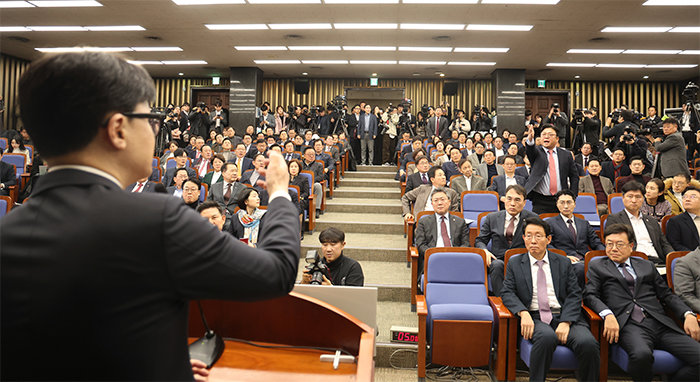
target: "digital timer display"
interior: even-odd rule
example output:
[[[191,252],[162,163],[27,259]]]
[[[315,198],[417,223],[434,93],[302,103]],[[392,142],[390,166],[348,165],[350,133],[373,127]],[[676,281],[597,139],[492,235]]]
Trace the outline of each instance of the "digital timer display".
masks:
[[[399,327],[393,326],[391,329],[391,342],[405,343],[418,344],[418,333],[417,328],[413,328]]]

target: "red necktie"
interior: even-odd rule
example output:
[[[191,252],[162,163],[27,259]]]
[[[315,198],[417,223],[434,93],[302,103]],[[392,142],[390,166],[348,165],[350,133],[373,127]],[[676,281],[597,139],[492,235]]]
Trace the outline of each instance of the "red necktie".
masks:
[[[136,193],[141,192],[141,191],[143,187],[144,183],[142,183],[138,182],[136,187],[132,192]]]
[[[506,229],[505,235],[509,245],[509,247],[512,243],[513,236],[515,228],[514,221],[515,223],[515,218],[511,216],[510,222],[507,228]]]
[[[226,193],[225,191],[224,198],[225,202],[228,203],[230,199],[231,195],[231,183],[228,183],[227,186]]]
[[[551,195],[556,195],[557,191],[557,186],[556,165],[555,160],[553,154],[553,150],[549,149],[549,178],[550,179],[549,190]]]
[[[443,242],[443,246],[446,247],[451,247],[451,242],[448,234],[447,227],[445,221],[446,218],[443,216],[441,216],[441,234]]]

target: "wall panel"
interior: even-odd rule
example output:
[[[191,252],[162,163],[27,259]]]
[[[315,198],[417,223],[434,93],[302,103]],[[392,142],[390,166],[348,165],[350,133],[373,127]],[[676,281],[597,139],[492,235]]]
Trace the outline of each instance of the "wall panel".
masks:
[[[6,129],[13,129],[18,126],[19,116],[19,109],[17,103],[17,88],[20,77],[29,65],[29,61],[24,60],[9,56],[0,54],[0,74],[2,77],[2,86],[0,93],[4,102],[4,111],[2,115],[3,124]]]

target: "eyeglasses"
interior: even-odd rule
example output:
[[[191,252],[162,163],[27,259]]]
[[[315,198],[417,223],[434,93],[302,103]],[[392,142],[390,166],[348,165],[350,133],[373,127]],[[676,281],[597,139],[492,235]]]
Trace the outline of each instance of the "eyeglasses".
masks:
[[[625,243],[619,242],[615,243],[611,242],[606,242],[605,244],[606,248],[615,249],[613,248],[623,249],[629,246],[629,243]]]
[[[527,235],[524,235],[525,239],[529,241],[530,239],[531,241],[533,237],[538,240],[541,240],[546,238],[546,236],[542,234],[537,234],[533,235],[529,234],[525,234]]]
[[[160,113],[136,113],[124,112],[123,115],[129,118],[147,118],[150,125],[155,136],[158,132],[160,127],[160,124],[165,115]]]

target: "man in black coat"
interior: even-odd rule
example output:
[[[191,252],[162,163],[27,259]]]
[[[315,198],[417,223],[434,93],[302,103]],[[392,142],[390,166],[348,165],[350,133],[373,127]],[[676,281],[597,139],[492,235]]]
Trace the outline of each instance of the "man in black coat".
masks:
[[[16,171],[14,166],[8,163],[1,161],[2,157],[2,150],[0,150],[0,195],[9,195],[9,187],[17,184],[17,178]]]
[[[700,189],[690,186],[683,192],[683,208],[686,210],[682,214],[672,217],[668,222],[666,227],[667,239],[675,251],[694,251],[700,244],[700,233],[698,227],[700,224]]]
[[[634,381],[650,381],[653,375],[652,370],[654,361],[652,353],[654,348],[666,350],[685,363],[669,380],[697,381],[700,375],[700,330],[696,316],[669,288],[665,279],[661,277],[651,261],[631,256],[635,242],[635,233],[629,226],[622,224],[609,224],[605,230],[606,251],[607,257],[590,262],[587,273],[588,279],[584,294],[584,304],[604,318],[603,340],[613,343],[617,343],[629,354],[629,364],[627,368]],[[665,308],[671,311],[683,324],[682,330],[673,319],[665,314]]]
[[[251,248],[204,221],[198,214],[173,197],[151,193],[126,193],[122,186],[148,176],[158,125],[148,123],[159,116],[149,112],[156,95],[151,77],[143,68],[128,63],[125,59],[103,53],[91,52],[48,56],[32,63],[20,80],[19,99],[22,120],[52,171],[43,176],[29,200],[0,220],[0,331],[3,380],[193,380],[193,369],[188,350],[187,334],[189,301],[203,299],[258,300],[285,296],[295,286],[300,243],[298,211],[287,195],[288,172],[280,154],[272,153],[267,171],[267,186],[272,198],[266,215],[270,217],[257,248]],[[194,369],[199,376],[206,376],[203,362],[196,361]],[[57,107],[49,116],[43,112],[48,101]],[[37,351],[37,344],[46,344],[46,351]]]
[[[423,184],[430,184],[430,180],[428,176],[428,171],[430,168],[430,164],[428,158],[424,156],[419,159],[416,165],[416,172],[407,177],[406,184],[405,192],[407,193]]]

